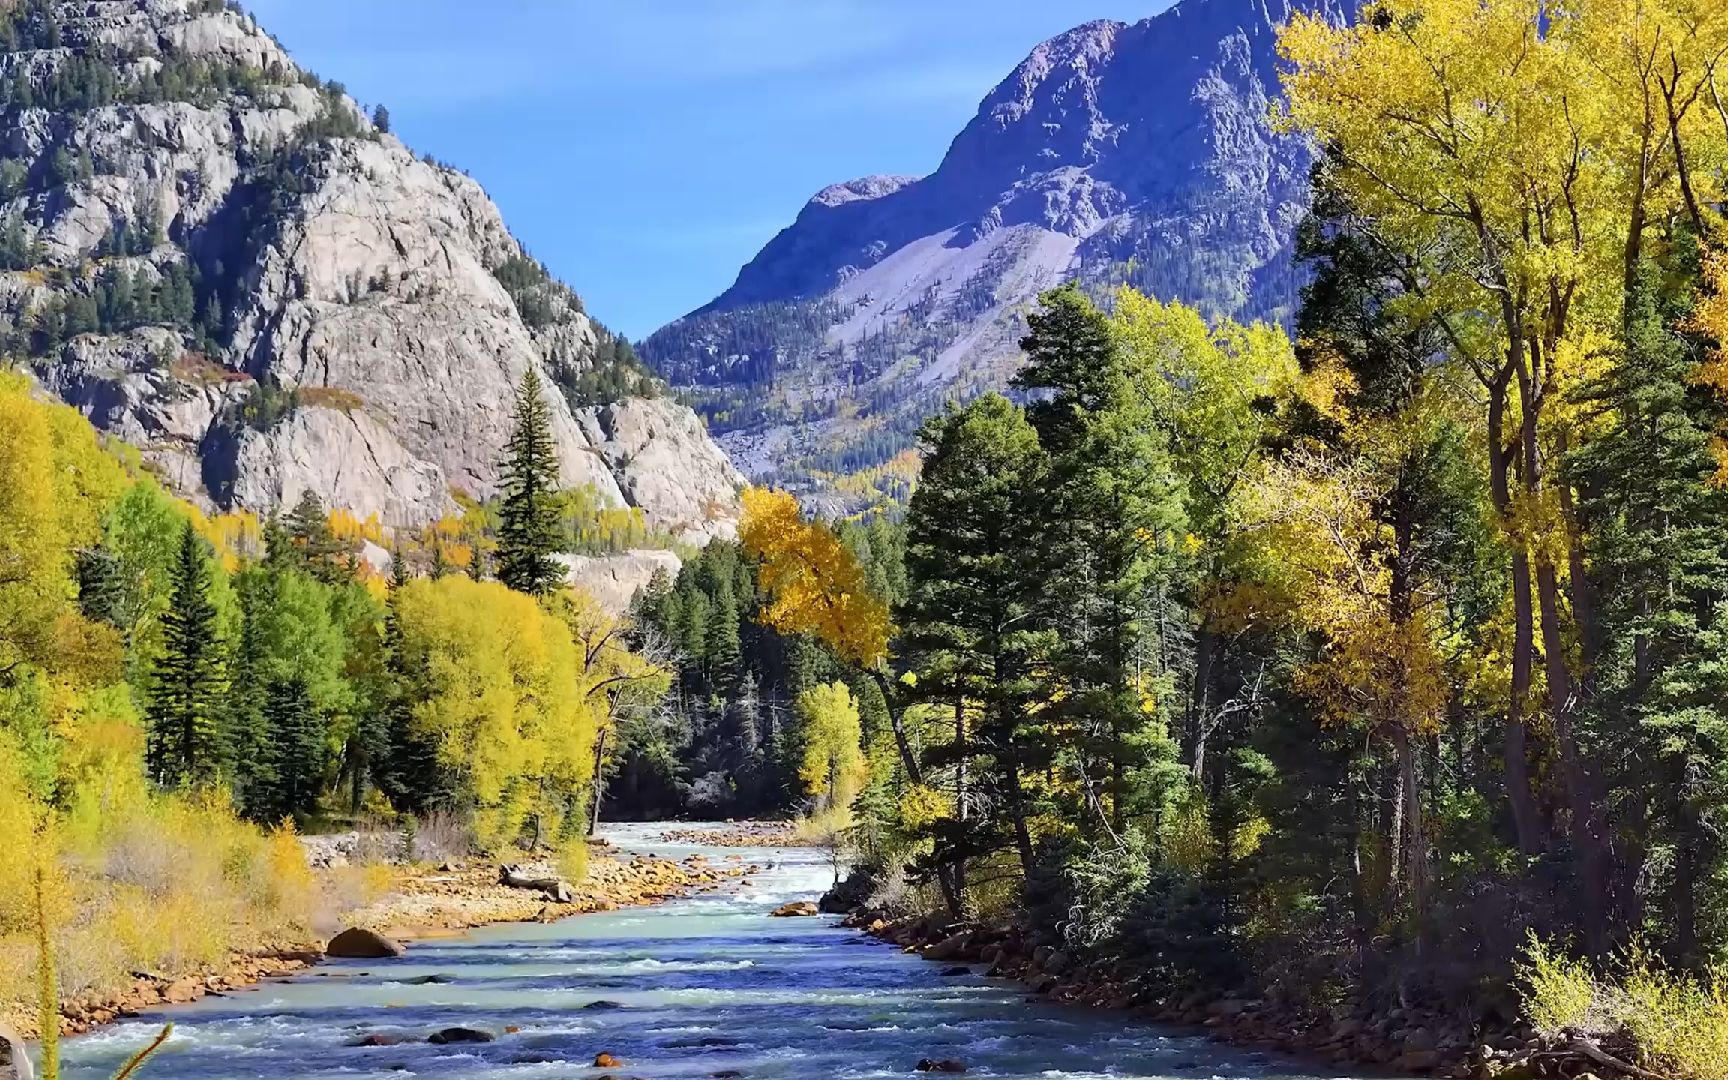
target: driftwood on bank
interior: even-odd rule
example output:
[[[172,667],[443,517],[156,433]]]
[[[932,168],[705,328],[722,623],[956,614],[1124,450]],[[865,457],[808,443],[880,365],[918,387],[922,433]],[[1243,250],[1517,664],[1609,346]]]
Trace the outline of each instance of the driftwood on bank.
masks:
[[[1585,1058],[1602,1067],[1643,1080],[1669,1080],[1669,1078],[1615,1057],[1603,1050],[1593,1042],[1580,1039],[1565,1045],[1552,1053],[1556,1056],[1576,1056]]]
[[[508,887],[539,892],[555,903],[572,903],[574,898],[571,886],[561,879],[554,877],[536,877],[517,864],[500,866],[499,882]]]

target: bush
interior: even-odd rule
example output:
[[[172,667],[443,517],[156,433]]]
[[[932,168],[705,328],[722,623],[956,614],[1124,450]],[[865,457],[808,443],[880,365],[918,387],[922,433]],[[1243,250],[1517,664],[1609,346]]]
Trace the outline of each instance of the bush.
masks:
[[[1728,1080],[1728,973],[1716,968],[1701,979],[1666,972],[1640,956],[1634,959],[1623,988],[1627,1016],[1624,1024],[1638,1047],[1656,1071],[1684,1080]]]
[[[1624,1036],[1632,1041],[1644,1066],[1676,1080],[1728,1080],[1728,972],[1714,967],[1700,976],[1674,972],[1658,964],[1643,949],[1632,949],[1620,962],[1616,977],[1607,977],[1532,935],[1518,968],[1526,1016],[1537,1030],[1549,1036],[1574,1033],[1595,1037]]]
[[[1569,957],[1531,934],[1524,958],[1517,967],[1517,974],[1523,985],[1525,1013],[1539,1032],[1552,1036],[1569,1029],[1607,1035],[1619,1026],[1618,1010],[1609,999],[1610,993],[1586,963]]]

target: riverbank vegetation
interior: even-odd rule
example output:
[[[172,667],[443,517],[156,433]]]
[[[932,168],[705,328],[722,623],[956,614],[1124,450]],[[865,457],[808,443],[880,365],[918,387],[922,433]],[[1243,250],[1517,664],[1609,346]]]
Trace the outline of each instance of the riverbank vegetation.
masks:
[[[1728,483],[1724,483],[1728,158],[1728,11],[1689,0],[1548,7],[1524,0],[1387,0],[1346,26],[1299,16],[1282,33],[1288,103],[1278,120],[1322,146],[1313,213],[1294,237],[1311,279],[1294,330],[1231,323],[1123,290],[1101,307],[1072,287],[1050,292],[1032,318],[1016,392],[952,407],[923,430],[923,470],[899,539],[862,551],[770,492],[750,496],[741,540],[756,579],[727,578],[786,649],[813,645],[858,701],[870,778],[851,808],[854,840],[875,877],[874,904],[1017,922],[1077,963],[1105,965],[1128,991],[1242,993],[1341,1009],[1422,1002],[1453,1013],[1460,1034],[1517,1011],[1502,988],[1519,984],[1545,1025],[1629,1037],[1652,1064],[1679,1076],[1717,1076],[1719,1036],[1728,929],[1728,690],[1721,657],[1728,600]],[[695,578],[673,587],[681,605],[719,592]],[[698,674],[722,714],[745,698]],[[1600,1024],[1544,1000],[1565,987]],[[662,599],[661,624],[689,618]]]
[[[570,544],[573,498],[559,490],[533,380],[524,381],[504,498],[478,521],[395,535],[395,558],[378,565],[383,530],[304,496],[286,517],[212,516],[167,494],[130,450],[104,442],[76,411],[40,400],[24,375],[0,371],[0,851],[0,1009],[33,1009],[41,971],[53,970],[60,995],[122,985],[137,972],[172,975],[216,966],[235,952],[301,943],[340,909],[362,902],[382,883],[333,875],[331,889],[315,889],[296,829],[352,821],[401,834],[407,858],[434,823],[456,847],[489,853],[540,848],[579,869],[605,730],[664,690],[661,668],[632,649],[620,624],[545,568]],[[522,592],[479,577],[481,562],[510,574]],[[45,970],[36,941],[47,926],[55,964]],[[584,517],[579,526],[597,535],[606,522]]]

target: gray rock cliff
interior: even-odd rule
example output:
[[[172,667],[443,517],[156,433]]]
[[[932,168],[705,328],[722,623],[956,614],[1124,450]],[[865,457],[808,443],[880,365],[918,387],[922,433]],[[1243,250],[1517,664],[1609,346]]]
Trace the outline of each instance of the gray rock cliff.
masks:
[[[250,17],[210,0],[17,0],[0,20],[0,351],[27,356],[39,380],[106,430],[138,446],[171,485],[210,505],[266,511],[313,489],[329,502],[398,526],[422,523],[453,509],[458,494],[483,499],[496,493],[513,389],[531,367],[544,375],[565,485],[591,485],[607,502],[641,507],[653,528],[698,540],[730,529],[742,480],[693,413],[659,394],[658,382],[522,249],[479,184],[452,168],[421,158],[373,123],[340,88],[306,75]]]

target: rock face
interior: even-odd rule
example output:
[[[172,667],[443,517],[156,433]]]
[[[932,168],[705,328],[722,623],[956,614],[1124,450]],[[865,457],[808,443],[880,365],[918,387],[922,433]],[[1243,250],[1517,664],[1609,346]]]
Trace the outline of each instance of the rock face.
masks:
[[[1025,310],[1039,292],[1076,276],[1096,293],[1126,282],[1156,296],[1186,300],[1213,314],[1282,319],[1291,313],[1301,283],[1290,258],[1293,232],[1308,203],[1309,148],[1270,129],[1267,114],[1277,87],[1274,35],[1295,9],[1318,10],[1337,18],[1352,0],[1185,0],[1164,13],[1136,24],[1092,22],[1042,44],[988,96],[931,177],[870,177],[825,189],[741,271],[735,284],[711,304],[659,331],[643,344],[643,355],[672,382],[697,396],[733,457],[749,475],[794,482],[878,464],[909,444],[918,424],[945,399],[1003,385],[1018,365]]]
[[[614,614],[624,614],[638,593],[652,582],[657,574],[664,574],[668,580],[675,580],[683,564],[677,554],[671,551],[655,549],[644,549],[602,556],[567,555],[559,557],[568,570],[568,582],[588,592],[604,610]]]
[[[651,527],[700,539],[727,531],[741,480],[691,412],[657,395],[658,384],[622,342],[588,316],[577,297],[526,255],[479,184],[452,168],[418,158],[339,90],[304,73],[252,19],[212,0],[27,0],[0,8],[0,327],[0,349],[28,355],[41,384],[141,451],[172,485],[210,505],[266,511],[305,492],[389,524],[420,524],[454,509],[456,495],[485,499],[496,492],[514,388],[530,368],[543,374],[565,485],[590,485],[608,503],[642,507]]]

